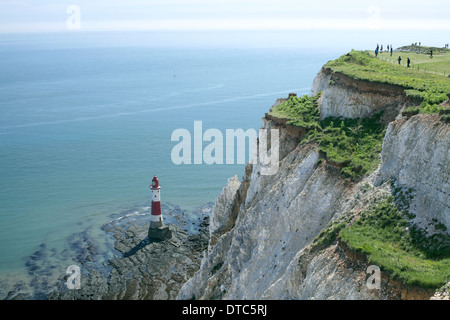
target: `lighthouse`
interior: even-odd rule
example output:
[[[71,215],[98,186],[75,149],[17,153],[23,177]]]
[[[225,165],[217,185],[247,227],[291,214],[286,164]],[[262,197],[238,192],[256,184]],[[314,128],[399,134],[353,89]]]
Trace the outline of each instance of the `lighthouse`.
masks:
[[[164,224],[161,212],[160,193],[160,189],[158,177],[154,176],[150,188],[152,191],[152,196],[151,217],[150,228],[157,228],[163,226]]]
[[[160,187],[158,178],[155,175],[149,188],[153,191],[152,192],[151,217],[148,236],[151,239],[162,240],[170,238],[172,237],[171,231],[168,226],[164,224],[161,210],[160,191],[161,187]]]

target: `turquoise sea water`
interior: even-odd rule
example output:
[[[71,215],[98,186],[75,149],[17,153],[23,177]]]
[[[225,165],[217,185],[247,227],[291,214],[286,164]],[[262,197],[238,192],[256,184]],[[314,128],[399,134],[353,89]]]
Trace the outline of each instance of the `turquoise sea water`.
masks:
[[[249,48],[183,44],[179,46],[158,41],[150,34],[135,36],[109,33],[71,36],[60,34],[0,35],[0,278],[12,274],[27,273],[25,260],[42,245],[57,249],[66,238],[89,227],[101,236],[100,228],[110,217],[134,208],[144,211],[149,209],[151,194],[148,188],[153,175],[157,175],[162,186],[161,201],[189,210],[215,200],[231,175],[243,176],[245,165],[174,165],[171,160],[171,150],[177,143],[171,141],[171,133],[178,128],[184,128],[193,133],[194,120],[202,120],[203,129],[216,128],[225,133],[226,129],[259,129],[263,115],[277,99],[291,93],[308,94],[314,77],[324,63],[342,53],[330,50],[321,52],[296,48]]]

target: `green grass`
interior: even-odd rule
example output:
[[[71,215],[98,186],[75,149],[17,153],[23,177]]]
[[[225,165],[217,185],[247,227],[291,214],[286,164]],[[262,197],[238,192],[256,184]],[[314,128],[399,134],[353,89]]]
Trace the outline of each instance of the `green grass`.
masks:
[[[424,232],[413,225],[409,224],[405,213],[393,202],[393,197],[389,197],[374,207],[363,212],[359,220],[349,227],[343,228],[339,234],[339,238],[346,243],[352,249],[367,255],[369,262],[378,266],[383,270],[389,272],[392,277],[399,279],[406,284],[429,288],[438,288],[447,282],[450,275],[450,242],[447,235],[437,234],[431,237],[427,237]]]
[[[437,74],[433,74],[412,68],[407,68],[403,66],[383,60],[383,53],[377,59],[372,52],[366,51],[353,51],[335,60],[329,62],[324,66],[330,68],[335,72],[338,72],[360,80],[397,85],[403,87],[407,96],[414,98],[419,101],[421,108],[428,113],[436,113],[441,109],[437,106],[447,99],[447,93],[450,93],[450,78]],[[445,67],[450,63],[450,54],[446,55],[438,63]],[[408,53],[411,55],[418,55],[415,53]],[[406,56],[402,56],[402,58],[406,60]],[[403,53],[398,54],[403,55]]]
[[[429,53],[430,47],[415,47],[408,46],[399,48],[405,51],[395,51],[391,57],[389,53],[383,53],[378,55],[378,58],[393,64],[398,64],[398,57],[401,56],[401,65],[406,67],[407,63],[407,58],[410,58],[410,67],[420,71],[444,76],[448,76],[450,73],[450,50],[444,49],[433,48],[433,58],[431,58]],[[370,54],[374,56],[374,53]]]
[[[344,165],[340,172],[345,176],[354,179],[359,177],[373,170],[377,167],[379,161],[379,157],[385,132],[385,126],[378,121],[380,114],[371,118],[359,119],[341,119],[330,117],[320,121],[317,101],[320,96],[320,92],[316,96],[310,97],[306,95],[302,97],[291,97],[286,101],[272,109],[270,113],[272,115],[281,118],[289,119],[288,124],[307,128],[308,132],[303,139],[301,143],[309,143],[313,142],[318,144],[321,151],[325,153],[327,159]]]
[[[334,243],[338,236],[341,230],[345,228],[346,224],[345,222],[338,220],[340,221],[335,221],[331,222],[328,226],[321,231],[317,237],[313,240],[312,247],[319,250],[327,247]]]
[[[395,84],[403,87],[406,89],[415,89],[421,91],[425,91],[450,92],[450,78],[431,74],[402,66],[394,63],[390,63],[382,59],[375,58],[374,55],[367,51],[356,51],[352,50],[351,52],[342,56],[337,59],[328,62],[324,67],[330,67],[333,71],[342,73],[357,79],[383,83]]]
[[[319,144],[320,148],[326,155],[327,159],[337,163],[344,164],[341,172],[344,176],[355,179],[364,175],[374,170],[378,166],[379,160],[379,155],[381,152],[383,139],[385,134],[385,126],[379,122],[381,113],[370,118],[358,119],[341,119],[330,117],[319,122],[320,131],[316,129],[309,131],[305,138],[306,142],[315,142]]]
[[[448,56],[442,57],[437,56],[432,59],[433,60],[420,62],[418,61],[422,61],[418,59],[413,62],[411,62],[411,66],[418,69],[426,72],[433,73],[446,76],[448,77],[450,74],[450,61],[448,60]],[[415,58],[413,57],[412,56],[411,60]]]
[[[303,97],[292,96],[286,101],[272,109],[270,113],[271,115],[279,118],[288,119],[288,124],[302,127],[309,128],[317,127],[319,119],[319,113],[317,101],[321,95],[318,94],[310,98],[308,95],[301,96]]]

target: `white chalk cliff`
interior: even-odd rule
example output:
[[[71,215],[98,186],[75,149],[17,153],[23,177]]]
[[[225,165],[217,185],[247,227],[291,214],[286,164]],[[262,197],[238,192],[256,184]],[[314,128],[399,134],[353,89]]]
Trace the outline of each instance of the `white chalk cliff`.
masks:
[[[363,117],[385,109],[385,122],[390,122],[384,140],[379,168],[357,183],[343,178],[336,169],[321,160],[317,145],[300,143],[287,126],[267,117],[263,118],[262,129],[280,128],[280,159],[278,172],[274,175],[261,175],[261,167],[257,164],[248,164],[241,181],[236,177],[230,178],[222,193],[218,198],[211,218],[209,247],[196,274],[185,283],[178,295],[178,299],[402,299],[426,298],[429,293],[404,287],[401,283],[391,280],[383,281],[381,290],[369,289],[366,285],[368,263],[364,258],[337,242],[325,248],[312,247],[312,240],[332,221],[356,216],[362,211],[382,197],[390,193],[390,180],[400,186],[413,189],[414,195],[411,206],[418,222],[424,224],[436,218],[450,229],[450,170],[449,166],[450,138],[449,125],[439,121],[439,116],[419,115],[407,119],[401,117],[400,110],[409,103],[399,88],[353,80],[347,77],[334,75],[322,68],[313,84],[312,93],[323,92],[319,103],[321,116]]]

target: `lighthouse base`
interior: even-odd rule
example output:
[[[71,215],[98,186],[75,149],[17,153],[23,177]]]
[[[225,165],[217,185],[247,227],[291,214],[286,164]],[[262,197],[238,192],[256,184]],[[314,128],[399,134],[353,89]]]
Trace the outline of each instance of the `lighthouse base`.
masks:
[[[172,237],[172,232],[169,227],[168,225],[163,225],[163,226],[155,228],[150,227],[148,233],[148,237],[153,240],[160,240],[158,241],[169,239]]]

